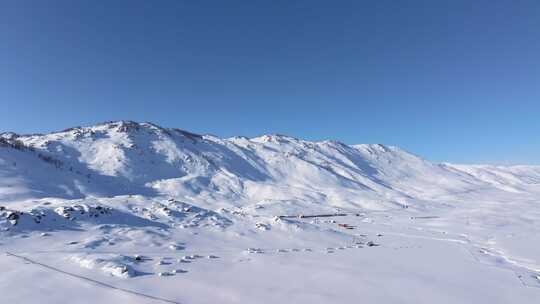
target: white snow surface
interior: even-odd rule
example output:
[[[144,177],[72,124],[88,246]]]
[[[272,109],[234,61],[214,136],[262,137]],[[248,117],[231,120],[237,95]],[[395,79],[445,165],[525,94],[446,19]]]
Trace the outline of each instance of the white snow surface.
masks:
[[[225,139],[162,127],[149,123],[118,121],[41,135],[0,134],[0,249],[4,253],[0,258],[0,294],[6,303],[196,303],[529,303],[540,302],[540,166],[461,165],[430,162],[396,147],[375,144],[350,146],[336,141],[311,142],[282,135],[266,135],[255,138],[236,137]]]

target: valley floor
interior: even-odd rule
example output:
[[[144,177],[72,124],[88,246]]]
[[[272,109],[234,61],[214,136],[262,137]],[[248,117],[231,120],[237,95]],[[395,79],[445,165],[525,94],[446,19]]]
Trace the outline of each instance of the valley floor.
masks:
[[[276,218],[270,207],[223,209],[214,214],[200,206],[195,216],[190,217],[189,212],[195,212],[183,202],[180,208],[186,212],[176,213],[172,200],[160,199],[117,197],[113,198],[71,201],[57,200],[40,200],[52,207],[81,204],[110,206],[113,215],[83,221],[81,217],[73,219],[74,226],[63,225],[41,230],[28,224],[33,229],[3,230],[0,240],[0,270],[0,293],[4,303],[292,303],[537,303],[540,299],[540,227],[537,220],[539,209],[534,198],[521,197],[513,201],[483,201],[474,205],[461,202],[434,204],[422,209],[405,208],[382,211],[327,210],[329,214],[339,211],[347,216],[323,217],[306,217]],[[130,223],[117,222],[114,213],[129,211],[134,217]],[[7,206],[22,209],[31,203],[25,202]],[[143,206],[159,206],[145,211]]]

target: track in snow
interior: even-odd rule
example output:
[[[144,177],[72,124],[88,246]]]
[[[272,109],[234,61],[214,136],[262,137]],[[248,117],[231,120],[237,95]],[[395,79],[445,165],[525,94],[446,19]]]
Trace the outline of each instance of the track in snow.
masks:
[[[103,282],[80,275],[68,272],[46,264],[36,261],[26,257],[9,252],[5,252],[6,255],[13,257],[34,265],[40,266],[47,269],[72,277],[89,282],[101,287],[121,291],[132,295],[149,299],[165,303],[178,304],[182,303],[172,300],[158,297],[123,288],[114,286]]]

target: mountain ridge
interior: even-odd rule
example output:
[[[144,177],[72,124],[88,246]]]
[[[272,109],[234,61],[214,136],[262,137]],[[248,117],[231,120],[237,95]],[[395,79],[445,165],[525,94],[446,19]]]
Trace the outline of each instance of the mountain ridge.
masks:
[[[540,182],[540,166],[511,166],[507,167],[483,165],[472,166],[430,162],[398,147],[378,144],[349,145],[334,140],[308,141],[281,134],[269,134],[250,138],[238,136],[227,138],[198,134],[175,128],[164,128],[152,123],[121,120],[84,127],[76,127],[46,134],[19,135],[12,132],[0,133],[0,196],[0,200],[21,199],[52,196],[75,198],[91,195],[102,196],[133,194],[181,197],[196,197],[208,201],[224,201],[245,204],[268,200],[288,200],[306,202],[315,200],[333,205],[375,208],[391,205],[407,205],[410,200],[428,200],[436,196],[465,191],[478,187],[513,193],[536,191]],[[43,162],[52,167],[43,166]]]

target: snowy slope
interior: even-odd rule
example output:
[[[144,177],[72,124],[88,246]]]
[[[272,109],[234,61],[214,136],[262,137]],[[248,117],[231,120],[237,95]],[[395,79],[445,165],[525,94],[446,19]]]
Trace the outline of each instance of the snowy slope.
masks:
[[[396,147],[377,145],[362,145],[350,146],[334,141],[311,142],[280,135],[267,135],[251,139],[240,137],[221,139],[211,136],[202,136],[175,129],[166,129],[152,124],[120,121],[43,135],[18,136],[11,133],[1,135],[7,141],[16,142],[25,147],[21,150],[7,147],[0,149],[0,201],[49,196],[69,198],[81,198],[89,195],[102,196],[133,194],[154,195],[185,195],[205,197],[209,200],[226,199],[248,204],[265,200],[283,200],[318,201],[337,206],[360,206],[370,208],[384,208],[383,204],[388,202],[399,203],[411,198],[427,199],[449,193],[481,188],[490,188],[513,192],[531,191],[540,185],[540,167],[516,167],[462,166],[431,163]],[[43,161],[47,156],[52,162]]]
[[[540,291],[540,167],[438,164],[430,162],[396,147],[373,144],[353,146],[334,141],[310,142],[283,135],[266,135],[254,138],[237,137],[225,139],[162,127],[149,123],[119,121],[47,134],[21,135],[6,133],[0,134],[0,249],[7,255],[0,257],[0,294],[9,303],[116,303],[120,301],[136,303],[357,303],[358,299],[381,303],[538,303]],[[38,287],[34,290],[27,290],[28,283]]]

